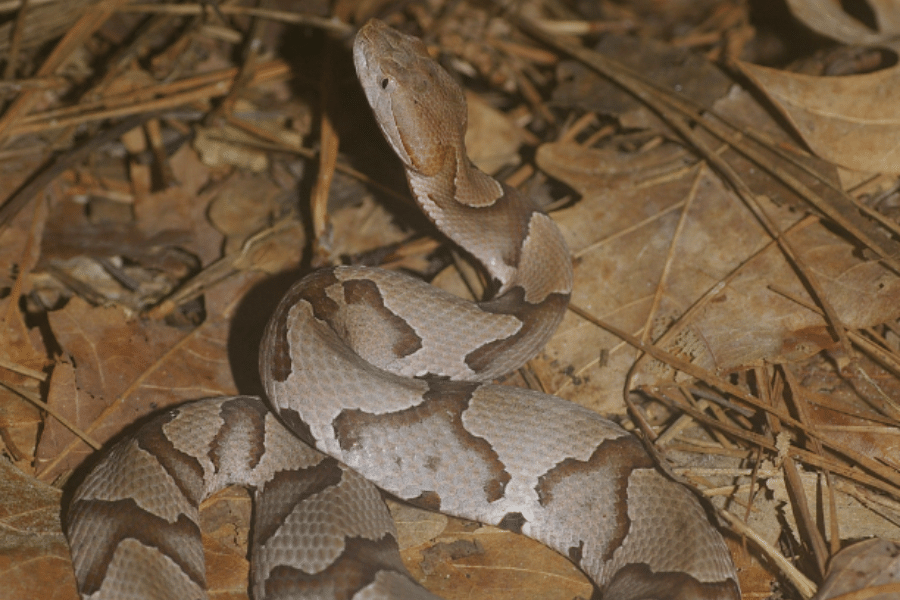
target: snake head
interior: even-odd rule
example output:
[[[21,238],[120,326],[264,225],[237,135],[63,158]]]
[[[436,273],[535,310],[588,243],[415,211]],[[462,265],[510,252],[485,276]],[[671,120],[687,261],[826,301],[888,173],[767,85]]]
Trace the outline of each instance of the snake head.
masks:
[[[407,168],[422,176],[431,177],[445,170],[456,158],[460,148],[464,148],[463,140],[467,121],[467,114],[464,94],[452,77],[431,58],[424,43],[419,39],[394,30],[381,21],[372,19],[359,30],[354,43],[354,60],[357,73],[368,101],[387,140]]]
[[[489,206],[504,194],[499,183],[473,166],[467,157],[464,140],[467,124],[467,107],[464,93],[451,76],[434,61],[421,40],[394,30],[381,21],[373,18],[360,29],[354,43],[354,60],[357,74],[369,103],[386,139],[403,162],[411,185],[415,187],[414,180],[443,180],[440,184],[426,183],[425,188],[453,189],[452,201],[471,207]]]

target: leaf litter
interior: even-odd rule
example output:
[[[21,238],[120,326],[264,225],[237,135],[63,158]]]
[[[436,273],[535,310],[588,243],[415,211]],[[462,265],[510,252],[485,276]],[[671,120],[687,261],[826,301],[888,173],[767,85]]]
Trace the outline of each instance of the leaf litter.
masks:
[[[400,173],[370,121],[339,40],[329,42],[323,31],[345,34],[373,13],[421,34],[466,83],[480,125],[468,133],[479,162],[550,206],[572,248],[577,274],[572,310],[545,351],[513,379],[585,404],[640,432],[672,469],[712,499],[730,536],[745,597],[811,597],[833,558],[848,541],[871,536],[900,538],[900,483],[895,456],[900,408],[900,344],[895,141],[896,102],[871,91],[889,87],[897,67],[876,65],[834,77],[821,74],[862,64],[860,54],[812,55],[822,69],[801,74],[774,63],[742,2],[706,1],[658,12],[646,5],[584,4],[580,16],[536,0],[518,13],[495,13],[467,3],[451,3],[441,20],[412,4],[405,13],[385,14],[381,3],[336,2],[331,13],[311,1],[299,12],[245,7],[50,2],[3,8],[10,46],[0,130],[3,203],[0,207],[0,337],[0,435],[4,456],[2,572],[27,587],[0,590],[1,597],[76,597],[58,519],[60,503],[93,451],[148,414],[189,399],[228,393],[259,393],[254,357],[262,327],[281,293],[308,265],[350,260],[415,270],[464,295],[483,286],[411,208]],[[564,559],[506,532],[396,506],[407,563],[420,579],[447,597],[587,598],[591,587]],[[216,598],[245,597],[247,495],[227,491],[203,509],[211,587]],[[793,0],[789,9],[812,29],[843,42],[884,43],[900,18],[891,3],[872,2],[879,28],[832,27],[851,19],[835,1],[817,15]],[[288,22],[304,32],[292,54],[274,52]],[[65,28],[42,16],[45,5],[66,13]],[[857,586],[892,584],[863,577]]]

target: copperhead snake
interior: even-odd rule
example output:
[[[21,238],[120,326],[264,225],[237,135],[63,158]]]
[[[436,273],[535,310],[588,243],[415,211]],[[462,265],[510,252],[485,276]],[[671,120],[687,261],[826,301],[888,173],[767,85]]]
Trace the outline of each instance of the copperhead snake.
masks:
[[[199,599],[207,596],[198,522],[198,503],[222,487],[237,483],[254,489],[255,512],[251,543],[252,589],[255,599],[294,598],[340,599],[435,598],[408,575],[398,555],[395,528],[374,484],[398,498],[431,509],[524,533],[569,557],[593,580],[604,599],[732,600],[741,598],[730,553],[693,493],[661,472],[637,438],[589,410],[547,394],[485,383],[522,365],[539,351],[561,321],[573,286],[572,266],[565,243],[551,219],[524,196],[471,166],[465,150],[466,106],[461,88],[429,56],[423,43],[373,19],[359,31],[353,48],[358,77],[383,133],[406,168],[410,188],[422,209],[444,234],[479,261],[496,284],[494,299],[472,304],[403,274],[367,268],[341,267],[313,272],[291,288],[270,320],[260,350],[260,370],[271,409],[257,397],[210,398],[166,412],[117,445],[92,470],[74,494],[65,522],[80,592],[84,599]]]

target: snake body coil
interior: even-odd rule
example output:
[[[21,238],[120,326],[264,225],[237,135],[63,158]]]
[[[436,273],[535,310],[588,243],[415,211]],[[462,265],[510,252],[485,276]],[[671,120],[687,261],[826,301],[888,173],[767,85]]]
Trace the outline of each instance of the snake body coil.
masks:
[[[587,573],[607,600],[736,600],[740,595],[728,550],[693,493],[660,472],[637,438],[589,410],[546,394],[483,383],[518,367],[540,350],[562,318],[572,287],[572,269],[566,246],[552,220],[524,197],[472,167],[465,152],[466,109],[462,91],[430,57],[422,43],[373,20],[360,30],[353,49],[358,75],[384,135],[405,165],[411,189],[423,210],[445,234],[483,264],[498,290],[493,300],[472,304],[399,273],[344,266],[315,272],[291,288],[269,323],[260,351],[260,371],[274,416],[257,397],[203,399],[166,413],[114,448],[77,489],[66,523],[81,595],[86,599],[204,598],[206,589],[197,513],[201,500],[233,482],[252,487],[255,495],[251,577],[254,597],[338,599],[435,598],[410,578],[400,562],[393,523],[372,483],[395,496],[418,505],[524,533],[565,554]]]

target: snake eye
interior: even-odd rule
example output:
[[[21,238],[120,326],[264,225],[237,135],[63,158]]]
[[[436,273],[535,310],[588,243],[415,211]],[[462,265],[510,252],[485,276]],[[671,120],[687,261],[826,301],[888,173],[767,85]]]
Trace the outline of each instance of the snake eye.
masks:
[[[390,83],[390,79],[386,77],[382,79],[381,84],[382,89],[387,89]]]

